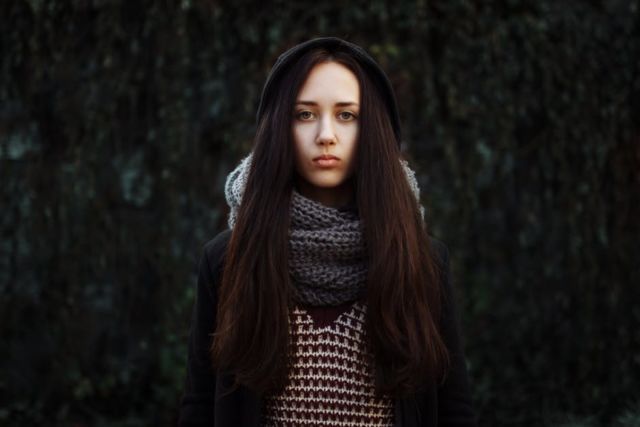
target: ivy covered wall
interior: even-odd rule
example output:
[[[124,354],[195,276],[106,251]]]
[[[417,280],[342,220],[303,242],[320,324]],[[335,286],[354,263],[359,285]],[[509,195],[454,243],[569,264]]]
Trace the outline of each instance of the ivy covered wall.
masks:
[[[56,0],[13,1],[0,4],[0,236],[0,425],[146,426],[174,424],[185,371],[186,345],[195,280],[195,265],[203,244],[226,226],[223,186],[226,175],[251,147],[257,102],[268,71],[281,51],[313,36],[334,35],[356,42],[372,53],[388,73],[397,92],[404,126],[403,149],[417,170],[432,234],[449,244],[476,407],[482,426],[640,426],[640,226],[640,1],[597,1],[509,0],[478,2],[454,0],[315,2]]]

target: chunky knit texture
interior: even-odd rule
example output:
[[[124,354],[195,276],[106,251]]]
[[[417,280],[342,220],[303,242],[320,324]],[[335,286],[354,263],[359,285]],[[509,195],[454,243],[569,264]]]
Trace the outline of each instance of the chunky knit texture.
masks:
[[[357,211],[345,209],[344,210],[328,207],[305,197],[294,190],[292,194],[291,207],[291,221],[289,233],[289,272],[294,284],[294,295],[296,300],[313,306],[328,305],[336,305],[356,299],[365,293],[367,270],[365,247],[361,225]]]
[[[361,222],[356,210],[340,209],[326,206],[305,197],[293,189],[291,200],[291,221],[289,233],[289,271],[294,285],[294,296],[298,302],[314,306],[336,305],[356,299],[364,294],[366,286],[367,267],[366,260],[366,250]],[[250,154],[229,174],[225,186],[225,195],[230,208],[228,223],[230,228],[234,227],[251,164]],[[407,180],[417,200],[419,201],[419,189],[414,173],[408,166],[407,161],[401,160]]]
[[[324,327],[317,327],[308,313],[300,307],[294,307],[290,322],[292,341],[289,356],[289,374],[288,381],[282,392],[264,397],[263,424],[270,426],[393,426],[394,413],[392,397],[375,395],[373,357],[366,345],[366,306],[358,300],[332,323]]]

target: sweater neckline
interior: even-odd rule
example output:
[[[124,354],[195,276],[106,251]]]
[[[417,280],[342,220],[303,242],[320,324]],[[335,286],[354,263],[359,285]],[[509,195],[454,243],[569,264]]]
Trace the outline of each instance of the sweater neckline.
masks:
[[[309,306],[297,305],[296,307],[300,314],[301,314],[311,322],[314,330],[321,331],[333,328],[339,321],[343,320],[356,310],[358,304],[362,305],[359,300],[355,300],[335,306]]]

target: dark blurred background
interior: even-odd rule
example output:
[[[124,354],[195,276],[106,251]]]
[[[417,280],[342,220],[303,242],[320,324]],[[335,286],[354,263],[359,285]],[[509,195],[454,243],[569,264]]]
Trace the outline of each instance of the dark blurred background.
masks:
[[[0,84],[0,426],[143,426],[175,424],[185,371],[186,348],[197,261],[204,243],[227,225],[223,186],[226,175],[251,147],[257,103],[264,80],[277,55],[298,42],[320,34],[348,38],[369,50],[387,71],[397,92],[404,126],[403,148],[417,171],[432,234],[449,244],[475,402],[482,426],[640,426],[640,79],[640,1],[454,0],[311,2],[63,0],[8,1],[0,6],[1,79]]]

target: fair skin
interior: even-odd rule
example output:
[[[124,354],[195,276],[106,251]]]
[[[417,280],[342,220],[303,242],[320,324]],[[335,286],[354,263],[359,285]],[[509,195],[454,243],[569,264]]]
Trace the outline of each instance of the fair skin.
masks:
[[[326,62],[314,66],[308,76],[297,97],[294,111],[293,130],[296,171],[299,177],[297,183],[298,191],[304,196],[327,206],[340,207],[350,203],[355,195],[351,178],[355,167],[355,155],[357,142],[360,89],[356,76],[346,67],[336,62]]]

